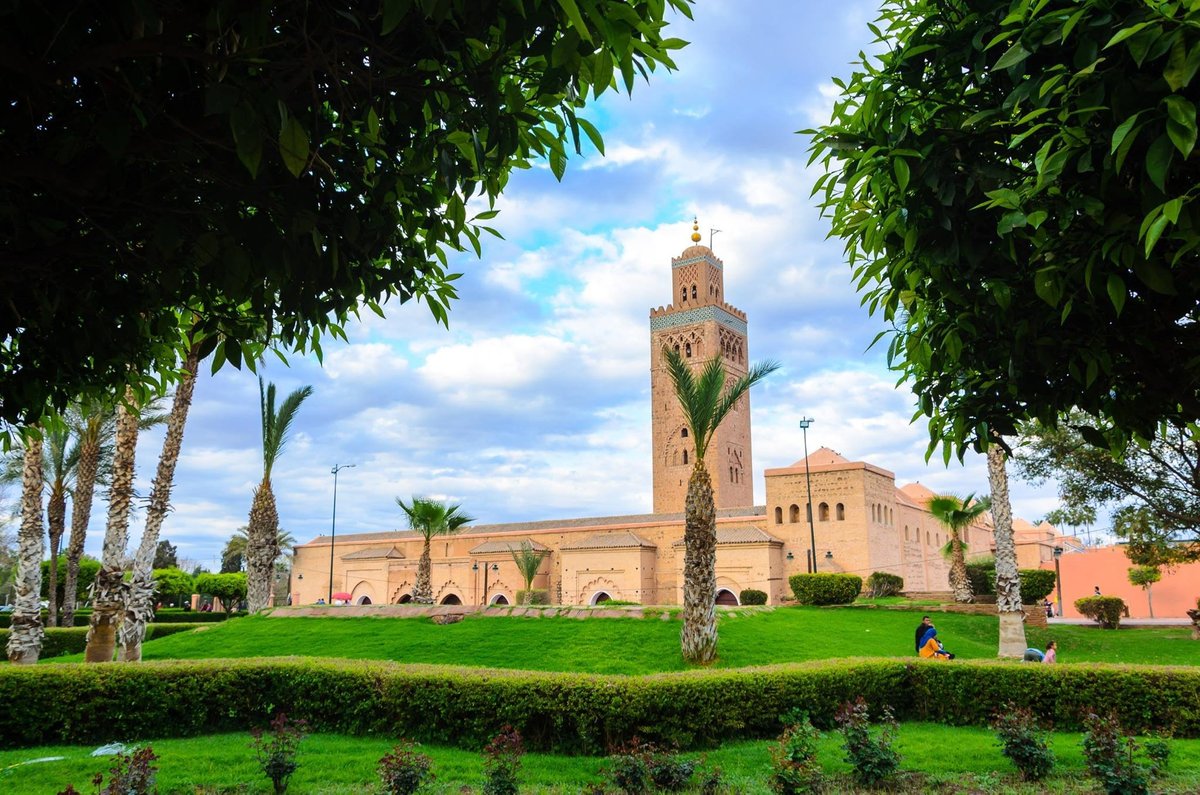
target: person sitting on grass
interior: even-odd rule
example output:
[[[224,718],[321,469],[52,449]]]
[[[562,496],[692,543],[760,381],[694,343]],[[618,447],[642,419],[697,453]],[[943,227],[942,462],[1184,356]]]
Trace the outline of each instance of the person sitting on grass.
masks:
[[[916,627],[914,640],[916,653],[920,653],[924,636],[932,625],[930,617],[926,615],[922,617],[921,623]]]
[[[1043,657],[1042,662],[1046,664],[1055,664],[1057,655],[1057,645],[1056,641],[1050,641],[1047,645],[1047,649]]]
[[[945,650],[943,645],[937,638],[937,632],[932,622],[923,637],[919,653],[921,657],[942,660],[952,660],[955,656]]]

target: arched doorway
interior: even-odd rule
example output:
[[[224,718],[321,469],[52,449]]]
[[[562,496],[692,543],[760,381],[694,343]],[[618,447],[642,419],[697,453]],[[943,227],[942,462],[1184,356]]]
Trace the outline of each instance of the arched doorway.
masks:
[[[372,601],[370,597],[366,595],[362,595],[357,601],[356,604],[361,605],[371,605]]]
[[[442,600],[440,604],[445,605],[461,605],[462,603],[460,597],[452,593],[446,595]]]
[[[601,591],[592,596],[591,605],[597,605],[609,602],[612,598],[607,592]]]
[[[506,596],[502,594],[498,594],[493,597],[490,604],[495,605],[510,605],[510,603]]]
[[[412,600],[412,593],[405,593],[398,598],[396,604],[409,604]]]
[[[733,592],[727,589],[721,589],[717,591],[715,604],[723,606],[738,606],[739,604],[737,597]]]

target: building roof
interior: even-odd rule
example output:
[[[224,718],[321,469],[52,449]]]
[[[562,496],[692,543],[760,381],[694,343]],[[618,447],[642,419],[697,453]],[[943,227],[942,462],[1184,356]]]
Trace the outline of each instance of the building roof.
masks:
[[[470,549],[469,554],[509,553],[521,548],[523,543],[528,543],[534,551],[546,551],[550,548],[532,539],[510,539],[486,541]]]
[[[404,554],[394,546],[388,547],[374,547],[360,550],[340,556],[342,560],[375,559],[385,558],[394,559],[401,559],[406,558]]]
[[[806,459],[800,459],[791,465],[791,468],[804,467],[806,460],[810,467],[827,466],[850,463],[850,461],[836,451],[823,446],[809,455]]]
[[[565,544],[561,549],[565,551],[570,550],[606,549],[619,548],[657,548],[654,544],[632,532],[617,532],[596,534],[575,542]]]
[[[764,543],[779,545],[784,544],[782,540],[756,527],[747,526],[743,527],[718,527],[716,532],[718,544],[741,544]],[[679,539],[672,543],[673,547],[684,546],[684,539]]]
[[[927,509],[929,500],[937,495],[931,490],[919,482],[914,482],[903,486],[897,489],[897,499],[918,508]]]

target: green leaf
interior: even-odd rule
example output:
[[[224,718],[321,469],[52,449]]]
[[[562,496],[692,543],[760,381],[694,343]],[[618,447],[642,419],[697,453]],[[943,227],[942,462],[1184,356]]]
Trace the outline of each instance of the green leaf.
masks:
[[[1174,94],[1165,98],[1168,114],[1167,132],[1175,146],[1185,158],[1190,155],[1195,145],[1197,137],[1196,108],[1194,104],[1180,95]]]
[[[583,18],[575,1],[576,0],[557,0],[560,6],[566,14],[572,26],[581,38],[588,42],[592,41],[591,37]]]
[[[1127,290],[1124,282],[1122,278],[1115,274],[1109,274],[1107,281],[1107,292],[1117,315],[1120,316],[1127,297]]]
[[[1166,295],[1173,295],[1177,293],[1171,271],[1156,260],[1147,259],[1134,262],[1134,274],[1153,291]],[[1160,218],[1156,225],[1161,221],[1165,226],[1165,218]],[[1152,233],[1154,229],[1152,225],[1151,229]]]
[[[1173,224],[1177,223],[1183,204],[1183,197],[1178,197],[1163,204],[1162,209],[1163,216],[1165,217]]]
[[[1167,64],[1162,75],[1173,92],[1188,86],[1195,75],[1200,62],[1194,57],[1189,57],[1184,37],[1181,32],[1175,32],[1175,40],[1171,49]],[[1192,54],[1193,56],[1200,51],[1200,47],[1193,47]]]
[[[1160,215],[1151,225],[1147,232],[1145,240],[1145,255],[1149,257],[1155,245],[1166,227],[1168,220],[1165,215]]]
[[[1151,24],[1150,22],[1141,22],[1127,28],[1122,29],[1117,33],[1105,44],[1103,49],[1106,49],[1129,38]]]
[[[906,190],[910,177],[910,169],[906,161],[901,157],[893,159],[893,166],[897,180],[898,189],[902,193]]]
[[[230,124],[239,159],[247,169],[252,177],[256,177],[262,156],[262,138],[256,114],[250,105],[243,103],[234,107],[230,115]]]
[[[1057,307],[1062,297],[1062,286],[1058,278],[1058,268],[1043,268],[1036,272],[1034,280],[1035,293],[1045,302],[1053,307]]]
[[[294,117],[290,117],[281,131],[279,139],[280,152],[286,167],[294,177],[299,177],[307,165],[309,154],[309,140],[306,132],[303,127]]]
[[[1113,134],[1112,139],[1110,153],[1115,153],[1132,129],[1142,111],[1139,111],[1126,119],[1117,127]]]
[[[1152,182],[1160,191],[1165,192],[1165,187],[1167,172],[1175,150],[1169,137],[1163,134],[1151,146],[1147,152],[1145,166],[1147,174]]]
[[[1023,61],[1031,54],[1023,45],[1019,40],[1009,48],[993,66],[993,70],[999,70],[1006,69]]]
[[[593,145],[601,155],[605,155],[604,143],[601,135],[597,128],[590,122],[581,117],[578,120],[579,125]]]

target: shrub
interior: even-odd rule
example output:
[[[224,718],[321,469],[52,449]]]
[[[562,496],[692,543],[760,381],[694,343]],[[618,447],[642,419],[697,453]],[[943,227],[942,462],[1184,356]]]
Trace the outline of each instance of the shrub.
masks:
[[[1137,742],[1124,734],[1118,720],[1114,714],[1100,715],[1094,712],[1086,715],[1084,722],[1085,731],[1083,745],[1085,761],[1090,774],[1097,780],[1108,795],[1141,795],[1149,792],[1149,770],[1136,760]]]
[[[862,786],[873,787],[889,779],[899,767],[900,757],[893,747],[897,726],[892,710],[886,706],[882,709],[880,721],[882,727],[877,736],[871,730],[867,703],[861,695],[852,701],[845,702],[834,717],[844,738],[843,748],[846,752],[846,761],[852,765],[852,778]]]
[[[1026,781],[1039,781],[1050,773],[1054,765],[1054,755],[1047,742],[1047,733],[1039,726],[1036,718],[1031,710],[1009,702],[1004,708],[996,713],[992,724],[1001,744],[1002,753],[1012,761]]]
[[[816,755],[820,735],[805,715],[801,719],[793,721],[787,726],[775,745],[770,746],[771,766],[770,784],[773,792],[783,795],[795,795],[820,791],[823,779],[822,771]]]
[[[1119,628],[1121,617],[1126,608],[1124,601],[1118,597],[1104,596],[1092,596],[1076,600],[1075,607],[1081,614],[1096,621],[1104,629],[1115,629]]]
[[[517,605],[546,605],[550,604],[549,590],[544,589],[533,589],[529,590],[518,590],[516,595]]]
[[[84,653],[86,646],[87,626],[80,626],[68,628],[46,628],[39,658],[46,659],[61,656]],[[165,637],[172,634],[193,629],[192,625],[158,624],[147,625],[146,640]],[[0,629],[0,647],[6,646],[10,629]]]
[[[866,582],[868,597],[877,598],[898,595],[904,590],[904,580],[900,576],[884,572],[877,572],[871,573]]]
[[[967,562],[966,566],[968,579],[970,582],[972,591],[975,596],[995,595],[995,559],[989,556]]]
[[[255,753],[262,771],[272,782],[275,795],[284,795],[287,790],[288,781],[298,767],[296,759],[299,744],[305,735],[307,725],[304,720],[294,720],[289,718],[286,713],[281,712],[270,722],[269,730],[253,729],[251,746]]]
[[[104,774],[100,772],[96,773],[92,780],[96,795],[147,795],[156,792],[156,780],[157,768],[151,763],[158,759],[149,745],[130,755],[120,753],[116,755],[113,767],[109,771],[109,782],[104,787]],[[58,795],[80,795],[71,784]]]
[[[1039,604],[1054,591],[1056,580],[1055,572],[1051,570],[1037,569],[1020,569],[1018,573],[1020,582],[1020,588],[1023,604]]]
[[[739,603],[743,605],[767,605],[768,594],[762,590],[752,589],[744,589],[739,594]]]
[[[393,748],[391,752],[380,759],[378,770],[386,795],[412,795],[427,781],[433,781],[435,777],[431,770],[432,761],[428,755],[418,752],[417,745],[407,740],[403,740]]]
[[[789,583],[798,603],[802,605],[823,605],[850,604],[857,598],[862,588],[862,578],[855,575],[832,573],[795,574],[789,578]]]
[[[640,795],[655,788],[659,791],[672,792],[682,791],[687,787],[699,765],[697,761],[681,758],[676,748],[642,741],[636,736],[628,742],[616,748],[609,758],[605,771],[612,784],[628,795]]]
[[[385,662],[302,659],[268,660],[146,661],[135,666],[75,665],[0,666],[0,690],[6,698],[0,713],[0,748],[246,732],[279,709],[307,720],[314,731],[386,736],[402,725],[406,736],[417,741],[480,748],[507,722],[518,729],[529,748],[593,755],[634,735],[691,749],[733,738],[775,738],[781,732],[779,715],[793,705],[804,704],[817,728],[830,727],[839,704],[860,694],[872,705],[889,704],[901,719],[986,727],[993,712],[1012,699],[1064,730],[1077,729],[1084,709],[1099,703],[1116,709],[1124,725],[1138,732],[1169,725],[1174,736],[1200,737],[1200,668],[1102,665],[1044,666],[994,661],[957,661],[952,665],[921,665],[906,659],[825,661],[743,670],[698,670],[641,677],[523,671],[497,672],[435,666],[401,666]]]
[[[525,752],[521,734],[510,725],[506,725],[496,737],[484,748],[484,784],[482,790],[483,795],[517,795],[518,791],[517,777],[521,766],[521,758]]]

